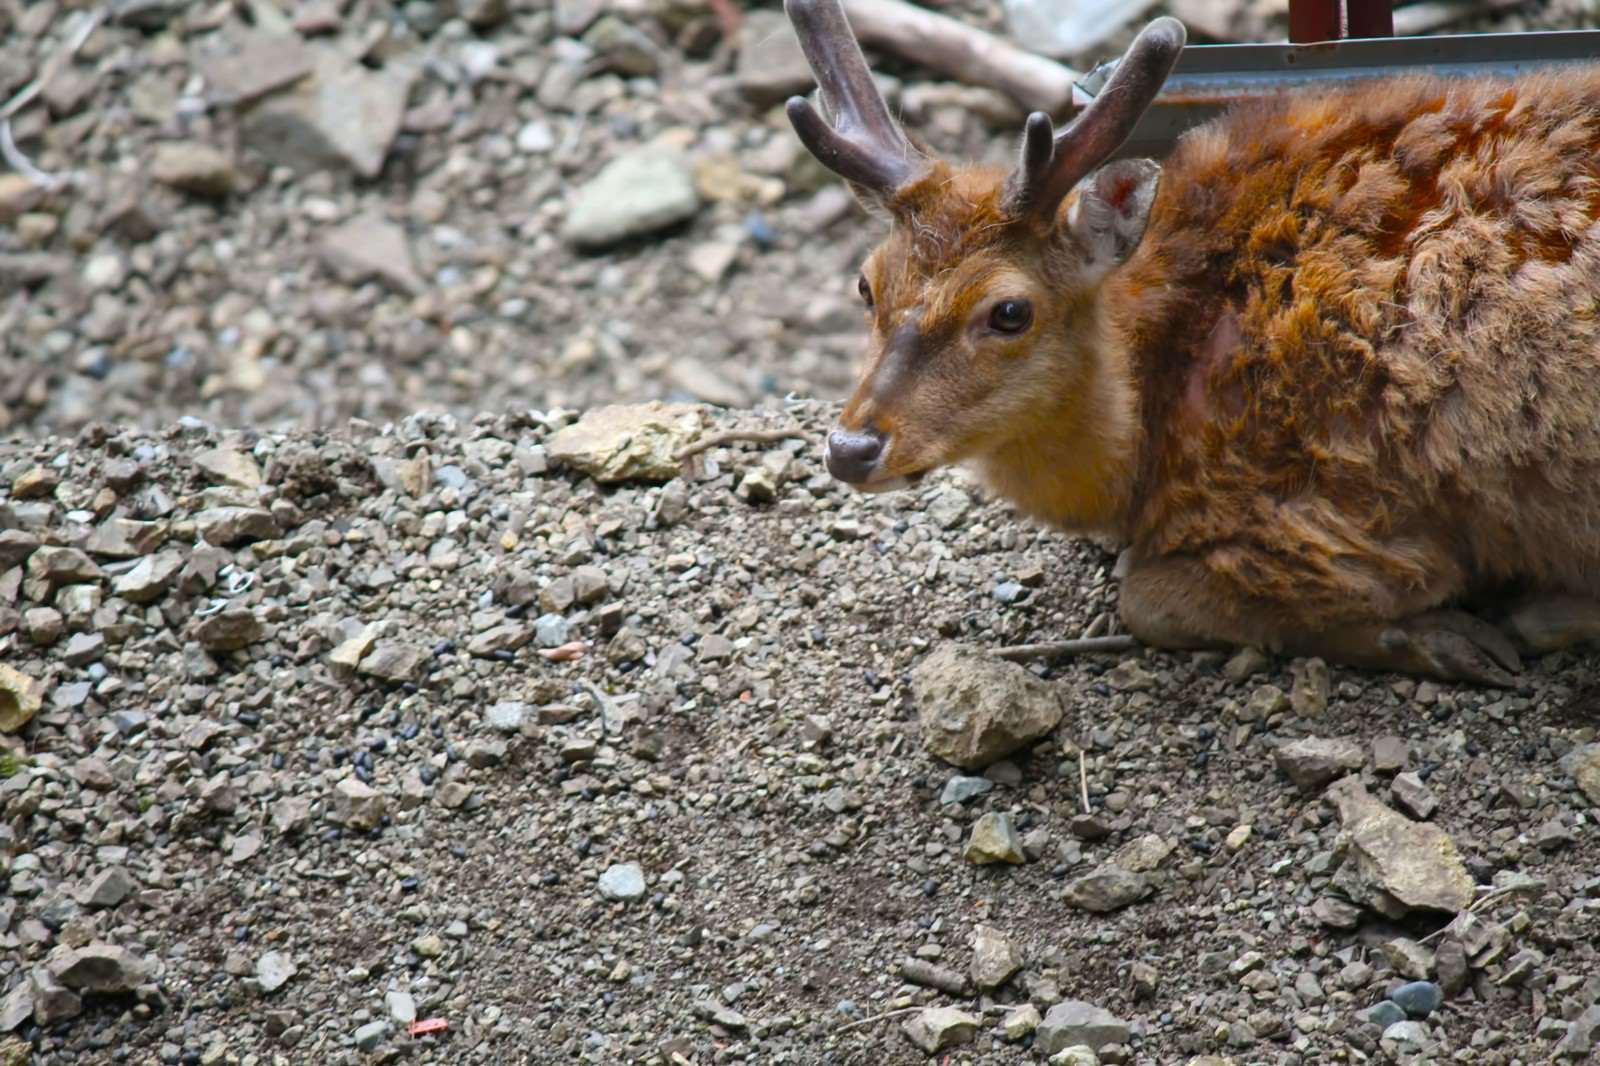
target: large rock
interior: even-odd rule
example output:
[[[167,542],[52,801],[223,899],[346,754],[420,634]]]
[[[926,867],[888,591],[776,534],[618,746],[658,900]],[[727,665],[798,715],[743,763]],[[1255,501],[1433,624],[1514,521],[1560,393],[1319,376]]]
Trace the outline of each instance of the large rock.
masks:
[[[194,625],[193,634],[202,646],[210,651],[227,652],[239,650],[260,640],[265,634],[265,627],[252,609],[245,607],[234,607],[205,618]]]
[[[1070,906],[1096,913],[1107,913],[1130,905],[1144,898],[1153,888],[1144,874],[1112,865],[1106,865],[1068,882],[1063,891],[1063,898]]]
[[[961,768],[979,768],[1006,757],[1049,733],[1061,720],[1063,709],[1057,690],[1039,680],[1022,667],[961,645],[946,644],[918,664],[912,674],[912,687],[928,752]]]
[[[246,112],[240,127],[243,141],[271,162],[306,174],[328,169],[349,169],[364,178],[373,179],[381,172],[387,153],[400,129],[414,72],[410,66],[395,64],[381,71],[372,71],[331,48],[317,51],[312,74],[299,80],[290,90],[268,96]]]
[[[654,401],[644,404],[606,406],[590,410],[579,421],[554,433],[545,444],[548,460],[576,468],[602,482],[617,482],[631,479],[666,481],[678,475],[680,467],[676,455],[699,435],[703,424],[703,413],[695,406]]]
[[[1592,743],[1574,749],[1562,758],[1560,764],[1561,769],[1573,778],[1575,782],[1592,805],[1600,808],[1600,743]]]
[[[1005,983],[1023,966],[1024,960],[1021,951],[997,930],[989,926],[979,925],[974,930],[971,939],[973,954],[968,974],[979,988],[992,989]]]
[[[1068,1047],[1082,1045],[1098,1050],[1109,1044],[1126,1043],[1130,1036],[1130,1025],[1117,1018],[1105,1009],[1083,1000],[1066,1000],[1051,1007],[1036,1031],[1036,1048],[1049,1056]]]
[[[666,229],[692,218],[701,206],[690,166],[678,151],[662,147],[645,147],[616,158],[576,192],[563,231],[564,239],[581,249],[594,250]]]
[[[131,570],[115,579],[112,586],[113,593],[137,604],[148,604],[160,599],[168,590],[184,566],[184,557],[180,551],[172,550],[145,557]]]
[[[42,689],[38,682],[10,666],[0,665],[0,732],[13,733],[24,727],[38,712],[42,705]]]
[[[1324,795],[1337,809],[1347,847],[1346,861],[1335,879],[1336,886],[1360,902],[1394,919],[1414,909],[1455,913],[1464,910],[1474,899],[1474,883],[1453,841],[1435,825],[1410,821],[1368,793],[1358,777],[1348,777],[1331,786]]]

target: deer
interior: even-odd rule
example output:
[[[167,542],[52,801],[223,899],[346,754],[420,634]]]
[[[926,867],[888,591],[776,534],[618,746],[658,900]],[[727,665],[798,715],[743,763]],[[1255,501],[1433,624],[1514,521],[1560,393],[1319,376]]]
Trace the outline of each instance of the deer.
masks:
[[[1139,31],[1101,91],[1059,130],[1044,112],[1027,116],[1013,167],[947,163],[912,141],[883,101],[839,0],[786,0],[785,8],[819,89],[820,110],[803,95],[787,100],[786,115],[803,146],[842,180],[888,233],[864,261],[858,284],[869,341],[859,380],[824,442],[830,476],[864,493],[906,488],[939,467],[965,465],[991,494],[1045,527],[1115,542],[1119,620],[1137,643],[1174,652],[1254,648],[1374,671],[1486,686],[1518,687],[1524,658],[1596,642],[1600,626],[1600,67],[1493,78],[1411,74],[1243,101],[1182,135],[1164,160],[1116,158],[1187,44],[1181,22],[1159,17]]]

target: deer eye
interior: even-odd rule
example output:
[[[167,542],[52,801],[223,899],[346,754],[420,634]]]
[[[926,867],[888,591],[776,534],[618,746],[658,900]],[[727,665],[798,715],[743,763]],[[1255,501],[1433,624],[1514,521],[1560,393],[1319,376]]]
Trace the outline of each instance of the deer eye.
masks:
[[[1027,300],[1005,300],[995,305],[990,314],[989,325],[996,332],[1012,334],[1019,333],[1027,329],[1032,320],[1032,306]]]
[[[866,307],[869,311],[874,305],[874,301],[871,287],[864,274],[858,278],[858,292]]]

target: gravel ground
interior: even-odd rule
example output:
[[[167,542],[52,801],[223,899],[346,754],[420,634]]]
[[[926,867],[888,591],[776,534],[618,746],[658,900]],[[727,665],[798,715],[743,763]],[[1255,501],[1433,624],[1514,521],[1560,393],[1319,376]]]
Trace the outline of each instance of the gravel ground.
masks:
[[[920,1063],[924,1062],[1221,1063],[1583,1061],[1600,1037],[1600,699],[1591,657],[1560,654],[1532,664],[1517,693],[1486,692],[1262,658],[1123,653],[1013,666],[996,647],[1113,631],[1117,591],[1101,549],[1028,527],[945,471],[908,493],[863,498],[827,479],[816,450],[832,408],[782,396],[842,394],[859,344],[854,270],[874,231],[800,153],[773,105],[797,78],[756,10],[730,44],[701,5],[645,0],[184,4],[139,0],[129,21],[101,27],[14,126],[24,151],[75,183],[43,195],[0,173],[0,905],[0,1063]],[[1006,102],[885,63],[901,110],[939,150],[1008,153],[1017,117]],[[0,100],[57,55],[79,5],[0,0]],[[1592,18],[1577,4],[1523,7],[1480,30],[1579,25]],[[727,429],[795,430],[793,439],[717,444],[680,465],[673,449]],[[594,406],[659,398],[696,402],[670,411]],[[997,27],[993,4],[953,9]]]
[[[34,1046],[34,1063],[201,1062],[915,1062],[925,1058],[900,1028],[909,1019],[974,1034],[952,1061],[1025,1061],[1081,1043],[1080,1062],[1407,1060],[1512,1063],[1582,1055],[1600,1035],[1600,753],[1587,663],[1562,654],[1534,664],[1517,694],[1458,689],[1245,656],[1083,656],[1042,672],[995,660],[994,646],[1081,633],[1115,605],[1109,555],[1020,525],[944,473],[913,494],[863,498],[831,483],[806,440],[711,447],[670,480],[601,484],[584,474],[610,446],[559,412],[455,421],[428,415],[332,435],[220,432],[194,420],[154,436],[107,428],[0,449],[0,689],[30,722],[5,739],[0,1022]],[[1413,977],[1444,1001],[1422,1022],[1364,1014]],[[829,410],[808,401],[736,421],[821,435]],[[701,409],[653,417],[693,437]],[[445,1019],[443,1034],[407,1036],[412,1017]],[[879,1014],[923,1005],[960,1010],[950,1018]]]

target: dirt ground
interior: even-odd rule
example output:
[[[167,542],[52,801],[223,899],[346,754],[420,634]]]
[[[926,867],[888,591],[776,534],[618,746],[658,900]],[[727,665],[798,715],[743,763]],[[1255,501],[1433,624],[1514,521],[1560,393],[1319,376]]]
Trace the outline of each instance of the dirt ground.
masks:
[[[1441,686],[1299,662],[1130,652],[971,672],[976,697],[1026,690],[1061,717],[1005,756],[965,772],[928,752],[926,666],[940,653],[1078,636],[1116,612],[1111,555],[1026,524],[945,471],[907,493],[865,498],[827,478],[817,448],[858,349],[855,269],[874,232],[804,158],[703,7],[670,3],[596,4],[573,47],[584,4],[290,4],[297,36],[343,50],[339,77],[405,113],[374,177],[343,147],[309,169],[313,123],[284,120],[273,135],[205,94],[271,68],[274,4],[145,5],[140,21],[97,30],[71,65],[76,80],[22,114],[17,138],[38,165],[80,180],[43,197],[0,184],[0,713],[39,697],[31,722],[0,733],[0,1063],[1001,1063],[1058,1060],[1082,1063],[1583,1062],[1600,1036],[1600,704],[1591,657],[1561,653],[1531,664],[1517,692]],[[678,474],[602,484],[560,459],[559,433],[594,404],[655,399],[700,402],[704,428],[795,428],[794,440],[713,447]],[[672,227],[585,252],[562,235],[579,190],[609,161],[662,138],[679,148],[699,204]],[[892,63],[904,109],[941,150],[1009,152],[1004,108]],[[1361,858],[1374,819],[1430,856],[1427,890],[1465,892],[1470,913],[1392,907]],[[0,100],[59,50],[73,5],[0,3]],[[971,1015],[971,1040],[929,1056],[904,1033],[931,1006]],[[1414,1022],[1370,1011],[1415,979],[1444,997]],[[1583,25],[1583,10],[1529,5],[1484,27]],[[974,864],[968,842],[998,825],[1021,861]],[[1403,817],[1403,830],[1344,797],[1342,776]],[[373,79],[425,54],[407,89]],[[648,40],[591,29],[610,10]],[[996,10],[955,9],[997,27]]]

